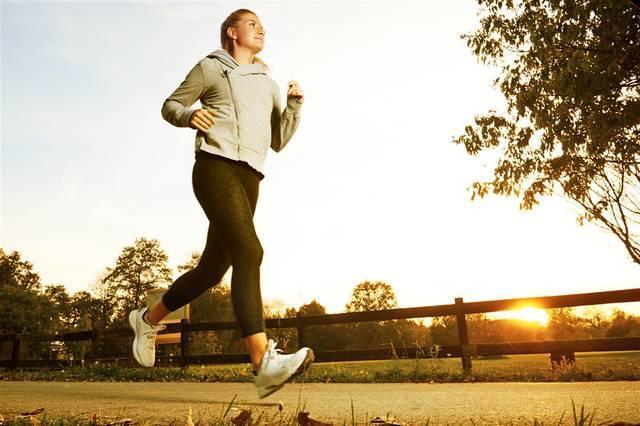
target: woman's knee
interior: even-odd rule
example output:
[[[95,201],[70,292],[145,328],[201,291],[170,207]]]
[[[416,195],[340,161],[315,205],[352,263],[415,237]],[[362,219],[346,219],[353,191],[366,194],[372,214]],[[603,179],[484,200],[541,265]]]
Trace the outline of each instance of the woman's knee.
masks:
[[[252,265],[259,265],[262,263],[264,252],[262,245],[258,239],[252,239],[240,243],[235,246],[231,253],[232,261],[233,264]]]

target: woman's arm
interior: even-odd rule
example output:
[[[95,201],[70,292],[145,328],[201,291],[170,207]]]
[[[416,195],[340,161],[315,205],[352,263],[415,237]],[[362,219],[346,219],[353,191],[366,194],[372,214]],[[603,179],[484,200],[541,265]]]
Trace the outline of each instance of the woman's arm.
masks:
[[[171,124],[177,127],[189,127],[190,117],[197,109],[189,108],[204,94],[204,77],[201,65],[198,62],[189,72],[184,80],[164,102],[162,106],[161,112],[164,119]]]
[[[279,152],[286,146],[295,132],[299,124],[301,107],[302,103],[292,96],[288,96],[287,101],[287,105],[283,111],[281,111],[281,106],[280,93],[277,84],[274,84],[274,104],[271,117],[271,128],[272,132],[271,147],[274,151]]]

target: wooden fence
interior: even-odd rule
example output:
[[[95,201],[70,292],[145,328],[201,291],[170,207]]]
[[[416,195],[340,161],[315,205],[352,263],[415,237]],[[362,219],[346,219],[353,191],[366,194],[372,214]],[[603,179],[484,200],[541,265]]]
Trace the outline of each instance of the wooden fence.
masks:
[[[473,356],[549,353],[553,362],[563,354],[570,360],[576,352],[637,350],[640,346],[640,337],[553,341],[545,341],[481,344],[470,344],[465,315],[470,314],[514,310],[529,307],[542,309],[633,302],[640,301],[640,288],[601,292],[472,302],[464,302],[462,298],[455,298],[455,303],[451,304],[361,312],[265,319],[267,328],[297,328],[298,347],[305,346],[305,328],[309,326],[445,316],[456,315],[459,341],[457,345],[440,346],[437,357],[460,357],[464,373],[471,373]],[[235,330],[239,325],[234,321],[203,323],[191,323],[184,319],[178,324],[167,324],[163,333],[180,333],[180,355],[172,357],[157,357],[158,365],[177,365],[225,363],[250,363],[248,354],[189,355],[188,339],[189,333],[202,331]],[[127,328],[108,330],[91,330],[79,332],[56,334],[20,334],[0,335],[0,341],[12,342],[12,355],[10,360],[0,360],[0,367],[8,368],[31,367],[64,368],[73,362],[68,360],[19,360],[20,343],[24,341],[72,341],[95,340],[101,332],[122,336],[132,336],[132,331]],[[393,348],[316,352],[316,362],[389,359],[399,356]],[[401,357],[422,357],[421,348],[403,348]],[[84,362],[118,362],[120,359],[88,359]],[[122,357],[126,361],[132,364],[131,357]]]

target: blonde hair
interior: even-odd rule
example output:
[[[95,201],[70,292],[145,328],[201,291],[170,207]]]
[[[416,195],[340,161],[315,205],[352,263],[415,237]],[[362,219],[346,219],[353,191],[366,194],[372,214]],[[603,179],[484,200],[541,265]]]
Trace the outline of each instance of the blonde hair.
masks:
[[[231,13],[224,21],[221,25],[220,32],[220,40],[222,48],[228,52],[231,52],[233,45],[233,39],[227,35],[227,29],[236,26],[245,14],[252,14],[257,16],[254,12],[248,9],[241,8],[243,9],[238,9]],[[253,61],[255,63],[259,63],[263,65],[267,72],[271,70],[266,63],[262,59],[257,56],[254,56]]]

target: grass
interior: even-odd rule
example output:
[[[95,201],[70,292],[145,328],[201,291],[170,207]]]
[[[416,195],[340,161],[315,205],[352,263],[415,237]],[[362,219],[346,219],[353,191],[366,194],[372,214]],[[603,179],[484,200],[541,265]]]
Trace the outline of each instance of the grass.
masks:
[[[194,417],[191,409],[182,416],[166,419],[160,422],[152,419],[132,419],[121,416],[117,417],[107,416],[101,417],[94,415],[90,418],[79,416],[55,417],[47,418],[46,413],[31,415],[19,415],[12,419],[3,419],[0,415],[0,425],[45,425],[58,426],[67,425],[116,426],[160,424],[167,425],[185,425],[189,426],[202,425],[235,425],[240,424],[263,425],[295,425],[304,424],[301,420],[301,415],[304,411],[306,403],[301,407],[299,398],[298,405],[293,413],[285,415],[280,408],[277,413],[269,413],[262,409],[241,409],[233,405],[237,395],[226,405],[222,405],[219,414],[215,414],[210,411]],[[574,426],[609,425],[623,426],[632,424],[620,421],[604,420],[599,419],[595,424],[596,410],[586,411],[583,403],[578,410],[572,398],[572,416],[569,420]],[[351,416],[343,419],[341,423],[330,423],[337,425],[373,424],[367,413],[361,420],[357,419],[355,407],[351,400]],[[382,424],[391,425],[405,425],[400,418],[390,418],[388,413]],[[480,420],[466,419],[465,422],[470,421],[472,425],[490,420],[484,417]],[[544,424],[534,416],[530,421],[533,426],[540,426]],[[430,425],[431,419],[427,418],[418,423],[414,421],[409,424]],[[564,411],[559,415],[558,425],[564,424],[565,413]],[[310,416],[312,419],[322,421],[321,417]],[[239,418],[246,418],[246,423],[239,422]],[[522,424],[522,419],[518,419],[517,424]],[[513,422],[500,424],[513,425]]]
[[[315,363],[305,378],[305,382],[360,383],[420,382],[485,382],[508,381],[532,382],[565,381],[599,381],[640,380],[640,350],[619,352],[598,352],[576,353],[576,365],[564,363],[553,371],[547,354],[501,356],[472,359],[472,375],[463,374],[460,358],[434,358],[426,354],[423,358],[367,361]],[[73,367],[62,370],[33,370],[23,369],[0,371],[0,380],[113,381],[178,381],[201,382],[251,382],[253,378],[248,364],[206,365],[193,365],[186,368],[174,367],[139,368],[123,367],[115,364],[103,364],[81,367]]]

